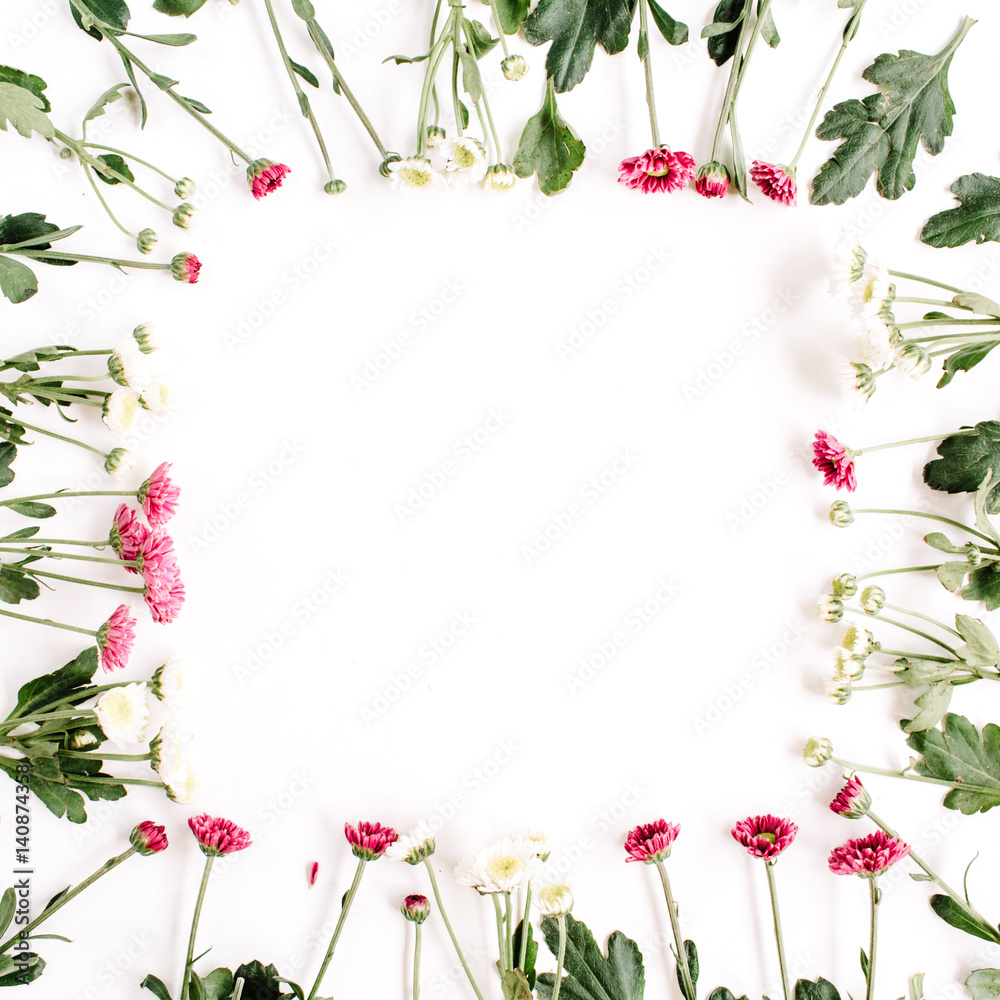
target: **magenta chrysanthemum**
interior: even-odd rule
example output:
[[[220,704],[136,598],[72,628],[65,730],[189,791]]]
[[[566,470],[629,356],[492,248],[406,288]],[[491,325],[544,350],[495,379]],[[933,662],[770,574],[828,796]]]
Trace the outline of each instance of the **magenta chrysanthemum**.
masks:
[[[770,862],[774,860],[791,845],[798,831],[798,827],[788,819],[766,814],[754,817],[749,817],[736,823],[731,832],[733,837],[746,848],[749,854]]]
[[[112,548],[121,560],[128,562],[137,561],[140,547],[148,534],[148,529],[139,520],[135,511],[122,502],[117,509],[115,513],[110,533],[110,537]],[[135,567],[126,567],[130,572],[139,573]]]
[[[198,257],[191,253],[183,252],[173,256],[171,263],[171,273],[176,280],[193,284],[199,280],[200,272],[202,265]]]
[[[244,849],[250,846],[252,842],[248,832],[227,819],[212,817],[206,813],[189,819],[189,827],[196,838],[203,853],[208,856],[217,856],[230,854]]]
[[[101,666],[106,673],[126,667],[134,643],[136,619],[131,615],[129,606],[122,604],[112,614],[109,618],[97,631],[98,658]]]
[[[874,878],[910,853],[910,846],[904,842],[890,836],[880,829],[862,838],[852,839],[832,851],[828,860],[830,869],[833,873],[841,875],[857,875],[864,878]]]
[[[254,161],[247,169],[247,177],[250,188],[255,198],[259,200],[281,186],[285,177],[291,172],[288,166],[262,158]]]
[[[797,193],[797,185],[794,171],[780,164],[771,164],[763,161],[755,160],[752,165],[750,172],[751,178],[764,194],[772,200],[791,206],[796,205]]]
[[[130,835],[130,842],[140,855],[148,856],[163,851],[168,847],[168,839],[166,835],[164,826],[155,824],[151,821],[144,821],[135,826]]]
[[[845,489],[850,492],[856,491],[856,478],[853,452],[847,448],[836,438],[825,431],[816,431],[813,446],[814,457],[812,463],[824,476],[824,484],[834,485],[836,489]]]
[[[633,189],[637,189],[647,193],[666,191],[673,192],[685,186],[693,177],[695,170],[695,160],[686,152],[675,152],[665,145],[658,148],[650,149],[638,156],[626,158],[619,166],[619,182]]]
[[[169,581],[178,575],[178,570],[173,540],[161,529],[157,528],[149,532],[140,544],[138,554],[139,570],[147,585],[156,585],[165,580]]]
[[[725,165],[716,160],[702,166],[697,172],[695,187],[697,192],[705,198],[721,198],[727,194],[730,181],[729,173]]]
[[[177,616],[186,598],[185,588],[178,575],[169,578],[161,579],[154,584],[147,584],[145,589],[144,598],[153,620],[158,623],[171,623]]]
[[[871,797],[858,777],[854,775],[847,782],[830,803],[830,809],[836,813],[850,819],[860,818],[866,815],[871,805]]]
[[[672,845],[680,831],[680,825],[669,823],[661,818],[650,823],[639,825],[629,832],[624,843],[625,849],[629,856],[625,859],[626,863],[641,862],[648,864],[658,863],[669,857]]]
[[[356,828],[345,822],[345,835],[352,848],[353,855],[362,860],[369,861],[378,859],[392,843],[398,839],[398,835],[394,829],[380,824],[361,821]]]
[[[176,512],[180,491],[170,478],[168,474],[172,464],[164,462],[160,464],[138,490],[137,497],[150,524],[155,527],[161,526],[169,521]]]

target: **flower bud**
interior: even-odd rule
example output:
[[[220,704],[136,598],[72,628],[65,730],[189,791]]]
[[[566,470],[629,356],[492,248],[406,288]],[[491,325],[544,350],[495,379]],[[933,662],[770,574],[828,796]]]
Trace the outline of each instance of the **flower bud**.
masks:
[[[849,526],[854,523],[854,516],[850,506],[847,502],[838,500],[831,505],[829,516],[830,521],[834,526],[842,528]]]
[[[151,323],[143,323],[134,328],[132,336],[141,353],[146,354],[154,353],[158,349],[157,334],[157,330],[155,325]]]
[[[517,81],[523,78],[527,72],[528,67],[524,57],[518,54],[513,54],[502,60],[501,67],[504,77],[509,81]]]
[[[860,596],[860,604],[865,613],[871,615],[876,615],[884,606],[886,602],[886,594],[882,588],[874,585],[870,585],[863,589]]]
[[[136,463],[135,455],[131,452],[124,448],[116,447],[109,453],[104,464],[105,470],[111,475],[117,478],[124,478],[134,467]]]
[[[828,738],[812,737],[803,745],[802,756],[806,764],[812,767],[819,767],[825,765],[833,756],[833,747],[831,742]]]
[[[69,750],[84,750],[98,744],[98,739],[94,733],[87,729],[75,729],[69,735],[67,741]]]
[[[852,683],[861,680],[864,674],[865,666],[865,658],[851,655],[845,648],[837,648],[834,653],[835,676],[843,676],[849,678]]]
[[[697,192],[705,198],[721,198],[727,194],[730,182],[729,172],[725,165],[718,161],[711,161],[700,168],[697,173],[695,187]]]
[[[427,148],[431,149],[438,148],[446,137],[446,129],[437,125],[429,125],[426,131]]]
[[[857,579],[853,574],[847,573],[842,573],[833,579],[832,584],[832,591],[835,596],[842,598],[851,598],[857,591]]]
[[[130,843],[140,855],[147,856],[157,853],[166,849],[168,844],[164,826],[155,824],[150,821],[144,821],[132,829],[130,836]]]
[[[833,623],[839,622],[843,618],[844,609],[843,600],[832,594],[826,594],[821,596],[817,602],[817,613],[820,620]]]
[[[340,179],[333,179],[324,184],[324,192],[329,195],[337,195],[343,193],[347,188],[346,182]]]
[[[845,675],[836,674],[824,684],[824,689],[825,697],[830,702],[836,705],[844,705],[851,699],[851,679]]]
[[[195,207],[188,203],[181,203],[173,212],[172,220],[174,225],[184,229],[190,228],[191,221],[195,213]]]
[[[138,235],[136,242],[137,250],[144,254],[149,254],[154,248],[158,241],[158,235],[152,228],[144,228]]]
[[[175,196],[185,201],[192,197],[196,191],[196,184],[190,177],[183,177],[176,182],[174,189]]]
[[[927,374],[932,366],[932,360],[925,348],[918,344],[908,343],[901,347],[895,355],[895,365],[911,378],[918,379]]]
[[[387,178],[392,174],[390,168],[393,163],[401,162],[402,158],[400,154],[393,152],[389,152],[379,167],[379,172],[382,177]]]
[[[417,924],[422,924],[427,918],[430,912],[430,903],[426,896],[418,894],[413,894],[405,897],[400,909],[404,917],[408,920]]]
[[[511,189],[516,183],[516,175],[512,167],[505,164],[496,164],[488,167],[484,180],[484,187],[487,192],[494,193],[502,193]]]
[[[174,256],[171,261],[171,272],[175,280],[194,284],[198,281],[202,264],[195,254],[183,252]]]
[[[874,393],[876,389],[876,382],[874,372],[870,366],[861,362],[851,362],[847,369],[846,374],[849,387],[861,403],[868,400]]]
[[[966,557],[969,564],[974,567],[978,567],[982,561],[982,554],[980,548],[970,541],[965,547]]]
[[[856,775],[851,777],[830,804],[830,809],[836,813],[848,819],[855,819],[864,817],[869,811],[871,804],[871,797]]]

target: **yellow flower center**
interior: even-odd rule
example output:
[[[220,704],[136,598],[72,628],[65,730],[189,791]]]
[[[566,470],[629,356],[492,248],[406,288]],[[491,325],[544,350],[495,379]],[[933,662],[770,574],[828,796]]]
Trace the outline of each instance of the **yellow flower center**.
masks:
[[[425,167],[407,166],[400,169],[400,174],[403,181],[410,186],[418,188],[428,185],[431,179],[429,172]]]
[[[487,870],[491,879],[498,883],[510,880],[524,870],[524,865],[519,857],[506,855],[500,855],[490,861]]]

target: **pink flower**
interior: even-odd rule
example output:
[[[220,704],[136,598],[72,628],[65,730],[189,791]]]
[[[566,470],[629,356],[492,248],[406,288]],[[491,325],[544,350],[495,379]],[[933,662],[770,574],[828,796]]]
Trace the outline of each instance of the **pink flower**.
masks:
[[[134,511],[123,502],[117,509],[115,513],[110,533],[110,539],[113,549],[120,559],[127,562],[137,561],[140,547],[148,534],[148,530],[141,522]],[[126,567],[130,572],[138,573],[138,569],[134,567]]]
[[[430,913],[430,903],[426,896],[419,894],[412,894],[406,896],[400,908],[402,913],[407,920],[419,924],[424,922]]]
[[[705,198],[720,198],[726,195],[730,181],[729,173],[725,165],[716,160],[704,165],[698,170],[695,187],[697,192]]]
[[[259,200],[281,186],[286,175],[291,172],[288,166],[262,158],[254,161],[247,169],[247,177],[250,188],[255,198]]]
[[[798,827],[788,819],[766,814],[739,821],[731,831],[733,838],[746,847],[749,854],[773,863],[781,853],[791,845],[798,831]]]
[[[797,191],[797,185],[795,179],[795,171],[779,164],[771,164],[763,161],[755,160],[752,165],[750,172],[751,178],[758,186],[766,196],[775,201],[791,206],[796,205]]]
[[[910,853],[909,845],[879,830],[862,838],[848,840],[845,844],[833,850],[828,859],[829,867],[833,873],[843,875],[855,874],[865,878],[874,878]]]
[[[171,273],[176,280],[193,284],[198,281],[202,265],[198,257],[191,253],[183,252],[173,256],[171,263]]]
[[[172,464],[164,462],[160,464],[138,490],[137,497],[150,524],[155,527],[165,524],[173,517],[176,512],[180,491],[167,474]]]
[[[666,145],[648,150],[639,156],[626,158],[619,166],[619,182],[633,189],[638,189],[646,193],[665,191],[672,192],[685,186],[694,175],[695,163],[692,157],[684,152],[673,152]]]
[[[847,782],[830,803],[830,810],[849,819],[861,818],[868,813],[871,803],[871,797],[858,777],[854,775]]]
[[[641,824],[629,832],[624,843],[625,850],[630,855],[625,859],[626,863],[641,862],[648,864],[659,863],[669,857],[672,844],[680,832],[680,825],[668,823],[662,818],[647,824]]]
[[[126,666],[134,643],[136,619],[130,614],[130,608],[123,604],[118,607],[104,624],[97,631],[98,658],[101,666],[106,673]]]
[[[212,817],[206,813],[189,819],[189,827],[196,838],[203,853],[207,856],[217,856],[230,854],[245,849],[252,844],[249,833],[227,819]]]
[[[157,581],[155,585],[147,584],[144,595],[144,599],[154,621],[158,623],[171,623],[177,616],[186,598],[185,588],[178,575],[174,577]]]
[[[130,835],[130,842],[139,854],[147,856],[163,851],[168,847],[168,839],[165,834],[165,826],[157,825],[150,821],[144,821],[134,827]]]
[[[812,463],[824,476],[824,485],[833,485],[838,489],[846,489],[850,492],[856,491],[856,479],[854,461],[854,453],[831,435],[822,430],[816,432],[813,445],[814,458]]]
[[[154,585],[163,580],[168,581],[177,576],[179,571],[177,565],[173,541],[161,528],[155,528],[147,533],[140,544],[138,553],[139,571],[147,585]]]
[[[354,856],[365,861],[370,861],[378,859],[392,843],[398,839],[398,834],[390,827],[383,826],[378,823],[371,823],[362,820],[356,828],[345,822],[345,835],[352,848]]]

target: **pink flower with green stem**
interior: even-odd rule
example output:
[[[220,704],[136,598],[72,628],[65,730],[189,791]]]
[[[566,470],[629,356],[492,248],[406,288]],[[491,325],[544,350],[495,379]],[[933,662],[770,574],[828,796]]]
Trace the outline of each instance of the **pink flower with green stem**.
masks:
[[[774,871],[778,858],[792,843],[798,831],[797,826],[789,820],[769,814],[746,818],[736,823],[731,832],[733,837],[746,848],[748,854],[764,861],[772,907],[773,923],[783,989],[784,1000],[792,1000],[791,983],[788,974]]]
[[[338,920],[316,978],[306,1000],[314,1000],[331,961],[351,907],[357,894],[366,864],[377,861],[398,838],[398,834],[390,827],[384,826],[377,822],[362,821],[355,827],[345,822],[345,835],[358,862],[353,881],[343,900]]]
[[[150,525],[154,527],[159,527],[166,523],[175,515],[180,494],[180,490],[168,475],[172,463],[163,462],[159,465],[140,487],[136,494],[136,498],[141,505]]]
[[[38,617],[30,616],[0,608],[0,615],[28,623],[42,625],[89,636],[93,638],[97,647],[99,663],[106,673],[126,667],[134,642],[134,629],[136,622],[131,615],[129,607],[123,604],[118,607],[107,620],[96,630],[92,630]]]
[[[422,941],[422,925],[429,915],[430,911],[430,903],[426,896],[419,894],[412,894],[406,896],[400,908],[402,914],[406,920],[414,925],[415,936],[414,941],[414,951],[412,979],[412,1000],[419,1000],[420,992],[420,976]]]
[[[655,865],[661,881],[674,939],[678,974],[685,1000],[696,1000],[696,994],[690,971],[687,948],[680,927],[675,903],[669,878],[664,862],[670,855],[673,844],[680,831],[680,824],[672,824],[661,818],[646,824],[640,824],[628,833],[624,845],[628,856],[626,862],[638,862]]]

